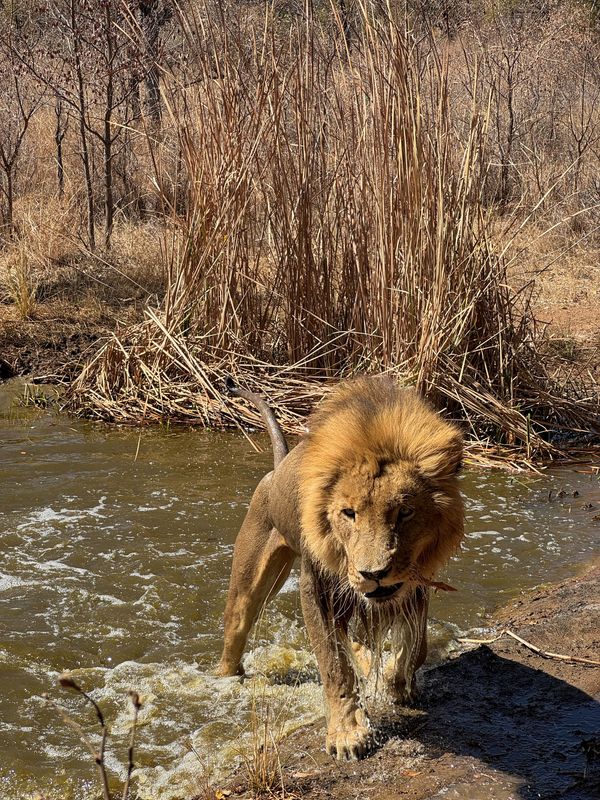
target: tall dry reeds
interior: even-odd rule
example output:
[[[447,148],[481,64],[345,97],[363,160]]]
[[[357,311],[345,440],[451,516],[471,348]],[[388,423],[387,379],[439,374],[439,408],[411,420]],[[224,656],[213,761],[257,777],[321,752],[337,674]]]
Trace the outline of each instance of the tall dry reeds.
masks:
[[[474,72],[470,107],[461,109],[462,126],[453,124],[447,60],[432,38],[416,39],[394,12],[360,4],[360,26],[349,50],[341,18],[337,30],[323,28],[307,2],[304,15],[283,31],[272,10],[207,3],[181,16],[195,79],[174,69],[166,81],[166,103],[177,134],[180,175],[176,184],[163,181],[162,159],[175,159],[162,142],[153,146],[161,203],[173,222],[163,244],[169,267],[166,299],[137,329],[109,342],[72,386],[70,406],[100,418],[124,420],[172,417],[216,423],[257,420],[253,411],[236,409],[222,396],[219,382],[226,371],[241,373],[240,379],[271,395],[290,428],[321,391],[312,380],[388,369],[465,417],[476,439],[525,445],[528,455],[555,453],[551,435],[564,428],[588,431],[598,407],[593,400],[567,395],[544,367],[526,290],[515,296],[508,287],[505,263],[492,250],[483,199],[486,183],[485,146],[490,103],[481,103]]]

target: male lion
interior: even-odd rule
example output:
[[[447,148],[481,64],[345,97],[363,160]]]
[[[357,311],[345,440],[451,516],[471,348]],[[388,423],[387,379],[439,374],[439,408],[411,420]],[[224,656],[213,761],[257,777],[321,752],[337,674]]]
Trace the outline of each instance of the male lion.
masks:
[[[231,391],[257,405],[269,430],[274,450],[275,468],[258,485],[236,541],[225,618],[224,648],[218,670],[219,675],[243,674],[240,661],[251,626],[266,601],[282,587],[297,556],[301,559],[300,588],[302,611],[324,686],[327,710],[326,750],[338,758],[356,759],[364,755],[372,745],[372,729],[362,703],[357,676],[359,645],[349,639],[349,623],[363,632],[369,645],[377,644],[391,631],[395,649],[389,685],[399,703],[411,696],[415,670],[425,661],[428,590],[436,571],[456,549],[463,535],[463,506],[456,477],[462,458],[462,439],[456,427],[442,420],[414,390],[401,389],[387,377],[365,377],[338,385],[309,419],[308,432],[291,452],[269,406],[258,396],[229,384]]]

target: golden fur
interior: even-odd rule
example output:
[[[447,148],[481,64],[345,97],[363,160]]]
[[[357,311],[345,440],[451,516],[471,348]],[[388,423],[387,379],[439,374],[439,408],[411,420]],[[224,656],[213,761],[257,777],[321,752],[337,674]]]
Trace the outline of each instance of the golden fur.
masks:
[[[218,672],[224,676],[242,672],[241,658],[250,628],[263,605],[283,585],[296,557],[301,556],[300,591],[304,619],[319,666],[327,702],[327,750],[339,758],[359,758],[367,752],[372,743],[372,732],[359,690],[358,664],[375,663],[382,638],[391,632],[393,655],[389,686],[399,702],[412,694],[415,670],[424,662],[426,651],[427,584],[460,543],[463,533],[463,508],[457,477],[462,455],[462,441],[458,429],[441,418],[415,391],[400,389],[392,379],[368,377],[340,384],[309,419],[309,432],[258,485],[236,542],[225,620],[225,642]],[[286,453],[285,441],[271,413],[266,416],[276,452]],[[349,638],[361,629],[375,659]],[[238,392],[254,403],[252,394]]]
[[[397,495],[417,491],[429,502],[427,521],[433,526],[422,534],[424,546],[414,566],[423,577],[431,578],[457,548],[463,535],[463,506],[456,477],[462,458],[462,438],[457,428],[446,422],[412,389],[401,390],[390,378],[363,378],[342,384],[328,396],[309,421],[309,432],[300,468],[300,479],[302,536],[313,558],[327,571],[343,576],[347,568],[347,558],[331,512],[333,490],[343,474],[353,485],[344,487],[367,504],[388,503],[391,498],[373,490],[384,471],[395,466]]]

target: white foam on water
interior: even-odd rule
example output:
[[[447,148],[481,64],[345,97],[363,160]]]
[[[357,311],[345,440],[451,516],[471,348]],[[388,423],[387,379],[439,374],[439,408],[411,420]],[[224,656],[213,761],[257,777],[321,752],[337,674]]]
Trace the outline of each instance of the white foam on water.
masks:
[[[105,511],[107,496],[101,496],[96,506],[85,509],[76,509],[62,508],[57,512],[50,506],[40,509],[31,512],[27,521],[19,526],[18,529],[41,523],[51,522],[55,521],[60,522],[74,522],[79,521],[88,517],[103,519],[105,515],[101,512]]]
[[[151,512],[159,510],[167,510],[173,507],[173,502],[169,502],[163,505],[153,506],[143,506],[141,505],[134,509],[138,512]]]
[[[58,560],[50,560],[43,562],[37,562],[34,564],[34,568],[43,572],[68,571],[81,575],[91,575],[92,573],[87,569],[70,565]]]
[[[92,596],[107,603],[111,605],[125,606],[128,604],[123,600],[112,595],[104,594],[98,594]]]
[[[293,646],[275,645],[259,645],[244,659],[249,678],[218,678],[192,664],[181,662],[168,664],[127,661],[110,668],[92,668],[71,671],[72,678],[85,686],[96,685],[90,694],[105,710],[112,731],[106,766],[123,779],[126,767],[122,755],[131,730],[133,712],[127,695],[130,690],[138,691],[142,704],[138,721],[137,751],[144,754],[143,761],[153,765],[136,769],[134,775],[140,800],[172,800],[197,794],[208,769],[214,775],[225,775],[238,765],[243,754],[251,752],[257,733],[250,720],[268,717],[270,729],[277,738],[322,717],[322,693],[316,679],[316,668],[312,654]],[[45,742],[45,756],[63,761],[69,757],[65,749]],[[209,763],[202,764],[196,753],[210,754]],[[269,670],[270,677],[266,678],[262,670]],[[281,681],[290,676],[290,685]]]
[[[299,580],[298,575],[293,573],[287,579],[280,590],[280,594],[295,593],[299,591]]]
[[[21,586],[27,585],[27,582],[16,576],[7,575],[0,572],[0,592],[9,590],[16,587]]]

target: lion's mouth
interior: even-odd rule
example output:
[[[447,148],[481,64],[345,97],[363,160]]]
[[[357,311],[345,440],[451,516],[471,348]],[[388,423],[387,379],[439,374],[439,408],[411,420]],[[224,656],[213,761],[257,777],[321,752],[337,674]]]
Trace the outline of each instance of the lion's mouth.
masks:
[[[398,591],[402,587],[403,583],[398,583],[398,584],[387,586],[378,586],[374,591],[366,593],[364,596],[369,599],[380,600],[388,599]]]

